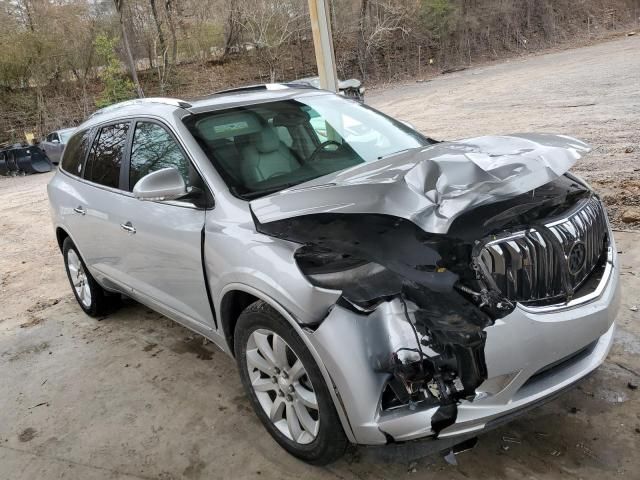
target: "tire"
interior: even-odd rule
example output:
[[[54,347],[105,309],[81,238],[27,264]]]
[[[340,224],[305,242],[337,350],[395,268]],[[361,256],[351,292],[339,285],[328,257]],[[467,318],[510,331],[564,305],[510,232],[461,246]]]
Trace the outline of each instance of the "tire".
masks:
[[[327,386],[313,357],[304,343],[288,322],[264,301],[256,301],[241,313],[236,326],[234,338],[234,348],[242,382],[256,413],[271,436],[289,453],[302,460],[315,465],[325,465],[338,459],[344,454],[348,443]],[[273,421],[267,411],[273,413]]]
[[[63,243],[63,254],[66,272],[74,295],[78,303],[85,313],[93,317],[97,317],[103,315],[117,305],[119,297],[108,295],[106,291],[98,284],[89,272],[83,260],[72,241],[68,236]]]

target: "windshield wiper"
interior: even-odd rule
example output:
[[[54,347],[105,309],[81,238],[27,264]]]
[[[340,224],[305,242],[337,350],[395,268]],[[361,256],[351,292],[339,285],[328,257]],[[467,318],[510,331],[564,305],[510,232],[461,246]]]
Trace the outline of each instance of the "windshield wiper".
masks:
[[[377,161],[378,160],[388,157],[404,152],[411,150],[413,150],[409,148],[405,148],[407,149],[402,149],[394,152],[383,155],[377,157]]]

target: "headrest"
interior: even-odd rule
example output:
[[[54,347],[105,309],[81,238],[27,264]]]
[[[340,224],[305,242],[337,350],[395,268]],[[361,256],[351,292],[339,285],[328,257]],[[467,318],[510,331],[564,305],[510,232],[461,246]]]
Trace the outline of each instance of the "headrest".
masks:
[[[274,128],[270,126],[266,126],[263,130],[254,137],[255,146],[257,150],[261,153],[269,153],[275,151],[279,148],[280,140]]]
[[[203,139],[207,141],[213,141],[233,137],[257,133],[262,130],[262,126],[258,117],[254,114],[246,112],[230,112],[226,113],[218,113],[197,121],[195,125]]]
[[[307,123],[311,119],[308,113],[304,111],[300,110],[289,110],[277,114],[273,119],[273,125],[276,127],[280,126],[289,127],[293,127]]]

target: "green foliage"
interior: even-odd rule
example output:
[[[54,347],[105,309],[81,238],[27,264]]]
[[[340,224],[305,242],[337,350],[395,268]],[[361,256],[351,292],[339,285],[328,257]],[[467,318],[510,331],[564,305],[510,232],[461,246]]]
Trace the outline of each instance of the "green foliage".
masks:
[[[426,30],[436,39],[441,39],[447,35],[453,30],[456,17],[456,7],[451,4],[451,0],[421,0],[419,16],[420,21]]]
[[[117,43],[117,39],[108,37],[105,35],[97,35],[95,42],[95,46],[96,52],[103,61],[103,67],[98,75],[104,84],[104,88],[96,100],[96,106],[101,108],[134,97],[134,85],[132,81],[123,74],[120,62],[116,54],[115,48]]]

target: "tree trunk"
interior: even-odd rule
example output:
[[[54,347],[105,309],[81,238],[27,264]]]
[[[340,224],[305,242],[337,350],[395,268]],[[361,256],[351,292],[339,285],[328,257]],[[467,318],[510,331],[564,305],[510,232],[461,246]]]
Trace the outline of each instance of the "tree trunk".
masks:
[[[172,0],[165,0],[165,10],[167,17],[170,32],[171,36],[171,62],[175,65],[177,62],[177,38],[175,26],[173,19],[173,7]]]
[[[89,105],[87,87],[87,82],[88,78],[93,62],[94,53],[95,51],[94,42],[91,43],[90,51],[85,64],[82,76],[82,80],[83,106],[83,111],[85,118],[89,112]]]
[[[239,31],[238,27],[239,23],[239,14],[237,4],[237,0],[229,0],[227,19],[225,26],[225,42],[223,55],[223,59],[227,57],[230,52],[232,47],[237,43],[239,35]]]
[[[154,57],[155,59],[156,55],[155,41],[151,42],[152,41],[148,41],[144,43],[146,44],[147,55],[149,59],[149,68],[152,69],[155,67]]]
[[[75,78],[76,83],[80,85],[82,94],[81,104],[83,112],[83,116],[86,117],[88,114],[88,101],[86,83],[86,76],[81,76],[77,69],[71,66],[71,70]]]
[[[32,33],[36,31],[35,30],[31,11],[31,6],[28,1],[24,1],[24,8],[27,20],[27,24],[29,28],[29,29]]]
[[[45,131],[45,110],[44,98],[41,87],[37,83],[36,90],[37,119],[38,123],[37,128],[37,132],[35,135],[39,138],[43,136]]]
[[[115,6],[119,16],[119,20],[124,48],[128,63],[131,77],[136,89],[137,96],[140,98],[144,98],[144,93],[138,78],[135,62],[131,51],[123,15],[124,0],[114,0]]]
[[[162,23],[158,16],[156,6],[156,0],[149,0],[152,12],[152,14],[155,24],[157,32],[161,53],[163,60],[163,67],[166,73],[168,66],[168,53],[165,39],[164,34],[162,30]]]
[[[366,64],[367,48],[365,40],[366,28],[366,17],[368,8],[369,0],[361,0],[361,6],[359,20],[359,30],[357,52],[358,64],[362,81],[364,81],[366,77]]]

